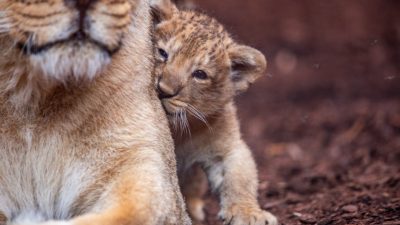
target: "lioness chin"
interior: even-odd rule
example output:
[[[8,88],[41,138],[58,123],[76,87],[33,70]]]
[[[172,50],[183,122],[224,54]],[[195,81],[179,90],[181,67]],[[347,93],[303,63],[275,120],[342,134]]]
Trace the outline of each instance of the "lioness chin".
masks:
[[[150,32],[150,13],[148,0],[1,0],[0,6],[0,224],[71,224],[75,225],[168,224],[190,224],[178,186],[172,141],[165,116],[153,88],[151,73],[153,66]]]

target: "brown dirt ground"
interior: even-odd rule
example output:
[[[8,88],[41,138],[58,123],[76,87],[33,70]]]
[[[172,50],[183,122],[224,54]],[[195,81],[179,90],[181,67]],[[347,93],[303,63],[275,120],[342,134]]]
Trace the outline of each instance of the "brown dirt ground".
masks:
[[[253,150],[259,169],[260,177],[259,200],[263,207],[278,216],[282,224],[376,224],[393,225],[400,224],[400,13],[400,2],[395,0],[339,1],[306,0],[302,1],[288,0],[275,1],[271,0],[197,0],[198,8],[218,18],[238,40],[258,48],[266,54],[269,64],[268,74],[238,99],[239,111],[244,137]],[[213,225],[222,224],[216,217],[218,203],[210,193],[207,198],[207,224]]]

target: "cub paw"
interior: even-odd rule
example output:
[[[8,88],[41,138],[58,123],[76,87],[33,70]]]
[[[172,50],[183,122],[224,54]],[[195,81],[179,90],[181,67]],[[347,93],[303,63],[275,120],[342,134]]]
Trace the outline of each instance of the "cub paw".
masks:
[[[205,220],[204,205],[204,201],[200,198],[188,198],[187,201],[187,205],[190,217],[195,221],[193,222],[201,222]]]
[[[251,208],[234,206],[229,208],[220,210],[219,217],[224,221],[223,225],[278,225],[278,221],[276,217],[272,214],[266,211],[264,211],[258,208]]]

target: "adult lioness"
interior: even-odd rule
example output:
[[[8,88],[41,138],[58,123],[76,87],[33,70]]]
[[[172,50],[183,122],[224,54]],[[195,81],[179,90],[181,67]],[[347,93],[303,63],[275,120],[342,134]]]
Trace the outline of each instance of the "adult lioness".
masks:
[[[152,52],[149,31],[150,22],[148,0],[0,0],[0,29],[2,33],[0,41],[0,219],[7,224],[72,224],[80,225],[93,224],[100,225],[141,224],[190,224],[184,211],[183,202],[177,187],[173,147],[166,121],[151,84]]]

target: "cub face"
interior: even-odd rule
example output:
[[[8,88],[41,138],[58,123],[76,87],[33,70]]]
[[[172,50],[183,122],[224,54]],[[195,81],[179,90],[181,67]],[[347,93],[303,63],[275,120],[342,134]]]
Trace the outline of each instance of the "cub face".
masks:
[[[65,81],[65,76],[72,76],[86,79],[94,77],[110,60],[113,54],[120,48],[124,34],[128,31],[132,14],[139,0],[22,0],[9,0],[0,2],[0,31],[2,35],[0,48],[6,49],[11,64],[23,63],[29,72],[36,72],[50,78]]]
[[[257,50],[250,47],[238,44],[232,40],[221,24],[214,19],[200,13],[189,11],[178,11],[174,5],[168,1],[159,0],[153,7],[156,22],[154,34],[156,66],[155,72],[156,78],[156,87],[165,110],[169,116],[173,120],[179,117],[186,117],[186,113],[190,114],[189,118],[196,118],[202,120],[219,113],[224,107],[237,93],[245,91],[264,71],[266,67],[266,61],[264,55]]]

